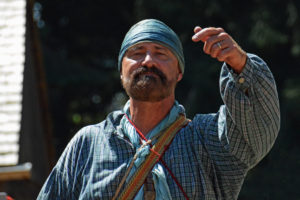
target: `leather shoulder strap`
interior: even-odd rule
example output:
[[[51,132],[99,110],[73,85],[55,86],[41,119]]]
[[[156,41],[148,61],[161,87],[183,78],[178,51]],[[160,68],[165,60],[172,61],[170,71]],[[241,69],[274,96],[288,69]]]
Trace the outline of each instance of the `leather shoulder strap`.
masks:
[[[169,145],[179,130],[189,122],[189,120],[185,118],[184,114],[179,117],[172,125],[170,125],[158,139],[158,140],[151,150],[150,153],[145,160],[140,166],[132,177],[128,184],[125,187],[123,191],[120,195],[118,199],[123,200],[133,199],[136,194],[144,182],[148,174],[156,163],[158,162],[165,150]]]

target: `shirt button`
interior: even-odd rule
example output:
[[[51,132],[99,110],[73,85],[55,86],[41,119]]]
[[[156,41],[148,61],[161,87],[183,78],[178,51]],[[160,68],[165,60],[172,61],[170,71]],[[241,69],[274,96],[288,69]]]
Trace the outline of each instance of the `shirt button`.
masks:
[[[245,82],[245,78],[244,77],[241,77],[241,79],[240,77],[238,81],[241,85],[242,84]]]

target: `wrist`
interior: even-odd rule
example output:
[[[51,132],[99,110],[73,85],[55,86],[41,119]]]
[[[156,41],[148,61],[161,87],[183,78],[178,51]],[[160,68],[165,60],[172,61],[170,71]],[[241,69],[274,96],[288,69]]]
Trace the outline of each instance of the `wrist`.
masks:
[[[247,58],[247,54],[244,52],[242,52],[241,58],[239,62],[235,66],[231,66],[231,67],[234,71],[235,73],[240,74],[243,70],[246,64]]]

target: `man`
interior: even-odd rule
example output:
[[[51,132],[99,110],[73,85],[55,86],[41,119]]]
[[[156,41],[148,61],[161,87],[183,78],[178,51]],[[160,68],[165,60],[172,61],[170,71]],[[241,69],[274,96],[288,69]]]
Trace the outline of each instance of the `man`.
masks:
[[[124,107],[123,111],[117,111],[108,115],[107,119],[99,124],[86,127],[79,131],[68,145],[50,175],[39,194],[38,199],[123,199],[125,190],[137,182],[132,181],[138,172],[143,175],[143,179],[136,179],[142,184],[127,193],[134,199],[237,199],[244,179],[249,169],[256,165],[268,152],[273,145],[279,129],[280,119],[278,98],[275,84],[272,74],[263,60],[252,54],[246,54],[232,38],[221,28],[205,28],[195,27],[192,40],[197,43],[201,41],[204,45],[204,52],[224,63],[220,74],[220,91],[224,104],[216,114],[198,114],[189,123],[177,127],[179,131],[173,131],[173,138],[165,137],[171,139],[161,153],[156,152],[156,148],[161,140],[181,117],[185,115],[184,108],[175,99],[175,86],[183,77],[185,65],[181,44],[176,34],[166,25],[158,20],[148,19],[135,24],[126,35],[122,44],[119,55],[119,67],[122,84],[130,99]],[[158,159],[148,171],[138,171],[143,167],[147,167],[150,155],[156,154]]]

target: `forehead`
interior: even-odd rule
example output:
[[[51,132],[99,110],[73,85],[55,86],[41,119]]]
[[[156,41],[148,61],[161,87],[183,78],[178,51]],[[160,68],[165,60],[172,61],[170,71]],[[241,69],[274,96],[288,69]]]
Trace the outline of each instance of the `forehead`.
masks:
[[[168,48],[163,45],[160,44],[155,42],[149,41],[144,41],[139,43],[138,43],[128,48],[128,51],[142,50],[143,49],[152,48],[156,50],[160,50],[171,51]]]

